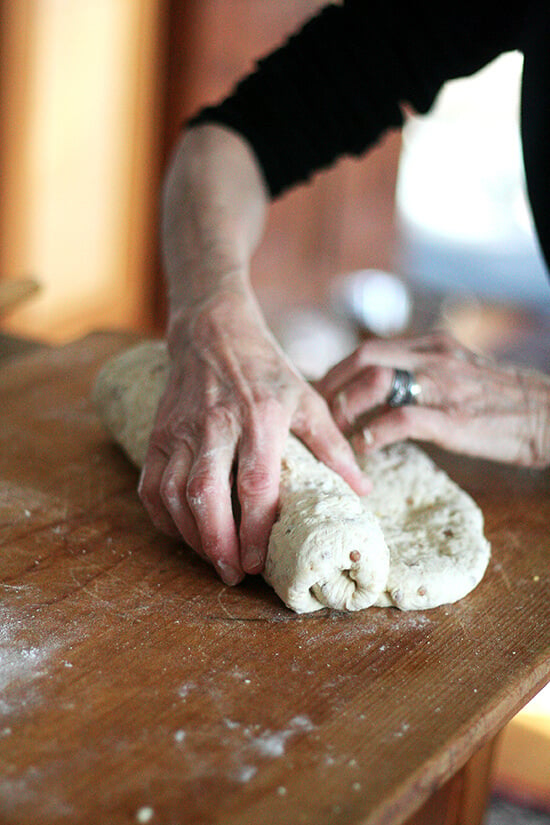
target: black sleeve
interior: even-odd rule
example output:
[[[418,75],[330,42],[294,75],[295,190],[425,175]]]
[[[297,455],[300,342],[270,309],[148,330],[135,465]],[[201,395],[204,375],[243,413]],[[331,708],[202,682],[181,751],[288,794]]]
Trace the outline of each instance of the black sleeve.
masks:
[[[550,273],[550,71],[550,5],[547,0],[536,0],[530,4],[523,45],[524,57],[524,71],[523,75],[521,123],[523,151],[527,188],[540,245]]]
[[[524,10],[529,1],[504,3],[493,0],[439,0],[439,8],[433,0],[349,0],[341,5],[328,5],[280,48],[259,62],[255,71],[239,83],[231,95],[220,104],[203,109],[190,123],[215,122],[226,125],[243,135],[254,148],[272,197],[346,154],[359,155],[387,129],[401,126],[403,104],[425,114],[445,80],[473,73],[502,52],[519,47]]]

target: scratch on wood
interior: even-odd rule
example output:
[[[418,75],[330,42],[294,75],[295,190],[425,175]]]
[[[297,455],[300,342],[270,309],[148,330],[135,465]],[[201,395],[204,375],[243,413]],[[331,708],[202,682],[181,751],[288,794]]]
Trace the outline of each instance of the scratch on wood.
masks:
[[[513,589],[505,571],[502,565],[498,565],[497,569],[501,576],[504,582],[506,587],[510,593],[514,590]]]
[[[223,603],[222,599],[222,595],[225,591],[227,587],[222,587],[219,591],[217,595],[217,601],[222,611],[226,614],[228,618],[234,621],[239,619],[236,617],[230,613]]]

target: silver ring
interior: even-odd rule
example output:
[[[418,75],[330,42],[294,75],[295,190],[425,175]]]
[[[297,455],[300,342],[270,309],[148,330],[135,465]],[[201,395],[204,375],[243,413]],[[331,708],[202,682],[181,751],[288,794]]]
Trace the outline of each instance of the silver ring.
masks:
[[[411,371],[400,369],[395,369],[392,385],[386,400],[388,405],[392,407],[398,407],[417,403],[417,400],[421,390],[420,386],[416,379],[416,376]]]

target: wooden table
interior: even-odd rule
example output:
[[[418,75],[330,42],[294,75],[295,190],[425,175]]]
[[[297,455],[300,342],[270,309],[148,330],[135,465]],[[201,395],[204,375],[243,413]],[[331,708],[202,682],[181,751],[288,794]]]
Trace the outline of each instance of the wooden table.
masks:
[[[457,772],[550,677],[550,474],[516,470],[478,462],[437,457],[482,506],[494,554],[487,575],[474,593],[458,604],[416,614],[376,608],[350,615],[326,611],[304,617],[290,613],[260,579],[231,590],[185,548],[155,532],[135,494],[137,474],[104,433],[88,400],[91,383],[100,363],[130,341],[122,335],[98,334],[63,348],[38,351],[0,366],[0,534],[2,545],[0,627],[0,822],[5,825],[145,822],[188,825],[199,823],[294,825],[397,825],[418,810],[431,794]],[[433,807],[424,809],[424,821],[442,821]]]

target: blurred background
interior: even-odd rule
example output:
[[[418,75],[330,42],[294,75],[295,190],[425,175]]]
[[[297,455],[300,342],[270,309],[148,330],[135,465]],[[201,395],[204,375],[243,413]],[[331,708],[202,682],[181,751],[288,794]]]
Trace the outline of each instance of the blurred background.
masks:
[[[218,99],[269,50],[324,4],[319,0],[0,0],[0,285],[2,329],[15,334],[59,343],[100,327],[121,327],[156,333],[163,330],[165,305],[157,236],[159,188],[165,166],[181,125],[200,105]],[[449,84],[429,117],[410,118],[403,133],[388,134],[364,160],[347,160],[278,201],[272,209],[267,235],[254,263],[253,281],[273,328],[305,371],[320,371],[350,350],[362,333],[389,334],[420,331],[436,323],[448,326],[466,343],[520,356],[528,338],[528,359],[546,367],[550,295],[525,200],[517,123],[520,55],[507,55],[475,79]],[[373,279],[372,269],[391,272],[397,279]]]
[[[182,122],[204,102],[218,99],[238,77],[253,66],[253,59],[269,49],[322,4],[311,0],[276,2],[208,0],[0,0],[1,181],[0,186],[0,280],[33,278],[41,289],[3,323],[7,329],[60,342],[100,326],[114,325],[142,329],[162,328],[164,308],[157,242],[158,194],[162,170]],[[394,138],[377,161],[351,174],[349,167],[330,175],[276,207],[268,236],[256,266],[258,285],[282,296],[287,289],[297,301],[317,300],[329,274],[364,258],[344,253],[344,249],[373,249],[369,259],[374,266],[386,265],[398,139]]]
[[[118,327],[159,335],[164,328],[165,302],[157,236],[159,188],[166,162],[181,125],[200,105],[218,99],[264,54],[324,4],[321,0],[0,0],[0,332],[59,344],[97,328]],[[446,326],[468,345],[549,370],[550,291],[533,231],[525,194],[518,133],[518,98],[521,56],[506,55],[475,78],[448,84],[429,117],[409,119],[403,134],[389,134],[363,160],[347,160],[274,204],[266,238],[255,259],[253,277],[257,292],[276,333],[306,374],[319,373],[348,352],[363,335],[422,331],[436,324]],[[499,786],[550,810],[550,726],[548,708],[541,697],[506,732],[496,775]]]
[[[3,319],[6,330],[61,342],[93,328],[115,325],[146,330],[161,330],[164,318],[163,286],[157,245],[158,195],[162,171],[183,121],[203,103],[220,98],[260,55],[273,47],[323,4],[316,0],[43,0],[0,0],[1,175],[0,180],[0,281],[18,279],[21,295],[26,294],[20,279],[33,278],[40,291]],[[347,163],[280,201],[274,208],[267,237],[256,262],[254,278],[265,303],[318,303],[326,298],[328,281],[335,273],[364,266],[389,267],[394,189],[400,138],[394,134],[373,154],[369,164]],[[9,293],[15,303],[14,284]]]

